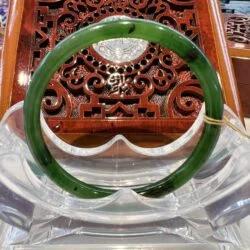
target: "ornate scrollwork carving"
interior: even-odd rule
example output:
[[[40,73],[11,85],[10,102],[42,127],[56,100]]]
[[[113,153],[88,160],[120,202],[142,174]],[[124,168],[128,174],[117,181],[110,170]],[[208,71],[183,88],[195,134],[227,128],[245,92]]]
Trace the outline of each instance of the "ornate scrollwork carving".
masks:
[[[197,111],[200,110],[203,100],[203,93],[201,89],[197,80],[188,80],[181,83],[173,90],[168,102],[167,107],[168,113],[170,117],[174,118],[182,116],[197,116]]]
[[[228,40],[237,43],[241,43],[249,46],[250,48],[250,18],[249,16],[235,15],[230,15],[226,22],[226,31]]]
[[[72,107],[72,103],[70,99],[70,96],[66,90],[58,83],[57,79],[53,79],[50,83],[47,89],[42,105],[44,110],[50,115],[60,117],[70,117],[71,115]]]
[[[46,93],[43,106],[44,112],[47,117],[62,117],[83,119],[88,118],[98,119],[123,118],[152,118],[163,119],[175,117],[195,117],[200,109],[202,98],[202,94],[198,83],[183,61],[171,51],[162,48],[158,45],[145,43],[137,54],[138,47],[133,47],[133,41],[124,39],[122,46],[122,54],[127,56],[122,61],[118,54],[108,55],[108,52],[113,53],[113,47],[120,44],[103,43],[108,49],[101,53],[102,47],[92,46],[79,52],[63,65],[51,83]],[[162,1],[154,0],[117,0],[113,1],[107,0],[52,0],[48,1],[39,0],[37,11],[37,20],[35,37],[33,47],[33,57],[32,66],[34,71],[38,64],[46,54],[50,50],[63,38],[80,28],[104,20],[108,17],[113,16],[140,18],[155,20],[178,30],[194,41],[198,43],[199,31],[195,16],[195,1],[185,0],[166,0]],[[130,58],[131,53],[136,56]]]

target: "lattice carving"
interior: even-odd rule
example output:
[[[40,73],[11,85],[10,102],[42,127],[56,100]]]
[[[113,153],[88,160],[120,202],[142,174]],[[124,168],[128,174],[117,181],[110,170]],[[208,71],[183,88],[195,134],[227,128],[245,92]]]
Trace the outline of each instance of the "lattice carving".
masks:
[[[131,62],[126,56],[120,61],[113,48],[118,41],[113,41],[113,45],[106,42],[83,50],[76,54],[67,62],[61,68],[51,81],[45,95],[43,106],[46,117],[58,117],[69,119],[104,119],[117,118],[122,119],[135,118],[162,119],[180,117],[196,117],[200,109],[203,98],[199,84],[184,62],[172,52],[157,45],[143,42],[140,49],[133,47],[133,42],[125,40],[122,44],[123,55],[139,53]],[[123,16],[155,20],[178,30],[199,44],[199,30],[195,15],[195,1],[185,0],[115,0],[38,0],[36,30],[34,35],[32,69],[34,70],[42,59],[59,41],[80,28],[98,22],[102,21],[111,16]]]
[[[250,47],[250,17],[248,16],[234,15],[230,15],[227,20],[226,23],[226,31],[228,39],[228,40],[233,42],[238,43],[244,44]]]

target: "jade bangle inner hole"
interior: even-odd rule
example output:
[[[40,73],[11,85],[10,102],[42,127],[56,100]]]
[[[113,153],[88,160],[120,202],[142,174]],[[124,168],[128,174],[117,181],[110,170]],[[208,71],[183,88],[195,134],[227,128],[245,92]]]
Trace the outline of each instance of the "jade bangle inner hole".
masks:
[[[111,126],[107,131],[103,132],[103,127],[95,128],[95,133],[88,132],[86,129],[78,133],[72,132],[62,133],[56,131],[60,131],[61,124],[58,121],[58,124],[49,124],[52,131],[59,137],[59,143],[61,143],[60,139],[71,146],[82,148],[94,148],[99,147],[107,143],[117,135],[122,134],[132,143],[140,147],[147,148],[155,148],[162,147],[173,142],[186,132],[185,130],[181,129],[181,131],[176,128],[174,133],[170,131],[168,127],[166,127],[166,131],[162,131],[162,133],[157,133],[149,128],[151,126],[142,126],[141,130],[134,132],[135,129],[132,125],[130,129],[121,128],[118,132],[113,132],[113,128]],[[110,67],[115,72],[111,74],[108,70],[105,74],[105,85],[108,85],[109,80],[115,75],[118,82],[121,83],[122,79],[130,79],[134,80],[137,74],[129,75],[125,75],[127,66],[131,63],[123,61],[119,65],[118,58],[124,49],[128,55],[133,52],[133,48],[129,50],[128,46],[135,47],[135,44],[142,43],[143,50],[145,50],[145,46],[150,43],[144,40],[129,38],[121,38],[119,39],[108,39],[92,45],[88,48],[95,48],[96,52],[97,53],[104,50],[107,51],[102,53],[111,53],[109,59],[111,62],[111,66],[107,63],[95,67],[99,75],[102,74],[99,68],[104,66],[107,70]],[[197,93],[193,93],[193,97],[191,93],[191,98],[186,94],[178,101],[188,109],[184,111],[190,113],[196,112],[195,107],[198,103],[203,101],[201,96],[196,96]],[[49,96],[47,95],[44,99],[43,109],[46,114],[46,108],[44,105],[52,106],[57,104],[57,99],[53,95]],[[127,118],[112,117],[110,118],[105,117],[104,119],[107,123],[115,119],[119,120],[123,119],[124,124]],[[86,56],[86,53],[92,54],[85,49],[82,52],[82,56],[91,57],[91,60],[95,60],[95,56]],[[119,97],[116,103],[127,101],[128,96]],[[77,52],[71,59],[67,61],[67,66],[73,62],[75,56],[81,52]],[[165,110],[165,114],[157,119],[163,120],[170,115]],[[44,131],[47,135],[52,133],[49,130],[48,126],[44,126]],[[171,94],[166,91],[165,96],[161,94],[160,96],[162,96],[167,100]],[[160,108],[166,109],[167,101],[164,101]],[[172,91],[178,84],[175,83],[168,89]],[[64,88],[72,92],[69,86],[64,84]],[[135,125],[137,120],[133,117],[128,120],[133,120]],[[86,84],[84,77],[79,76],[84,82]],[[85,63],[80,63],[81,67],[85,65]],[[189,116],[182,115],[184,119],[188,117]],[[154,82],[153,76],[150,83]],[[118,16],[117,18],[125,18],[122,16]],[[115,58],[112,62],[112,54]],[[166,78],[166,82],[172,82]],[[59,80],[63,85],[63,79]],[[154,118],[146,118],[150,120],[154,120]],[[91,121],[95,124],[95,118]],[[159,62],[157,66],[162,67]],[[107,94],[106,98],[108,101],[109,97]],[[188,122],[191,124],[185,126],[191,126],[192,122]],[[58,73],[54,74],[55,79]],[[159,53],[155,56],[159,58]],[[121,68],[124,73],[120,73]],[[166,73],[170,69],[165,69]],[[115,20],[116,16],[111,18]],[[62,66],[59,72],[62,72]],[[153,98],[150,95],[148,99]],[[156,90],[155,96],[158,95]],[[115,50],[119,50],[117,54]],[[196,101],[192,99],[196,97]],[[146,128],[147,132],[143,132]],[[95,95],[99,97],[100,99],[100,95]],[[99,56],[103,56],[101,53]],[[181,71],[182,73],[187,71]],[[185,120],[183,122],[188,123]],[[173,69],[175,71],[174,66]]]
[[[96,25],[90,26],[73,34],[65,39],[52,51],[47,55],[46,59],[42,62],[33,76],[24,106],[25,124],[25,130],[30,149],[34,157],[45,173],[63,189],[81,198],[97,198],[104,197],[113,193],[113,191],[98,188],[84,183],[65,172],[52,156],[41,138],[41,130],[39,121],[41,104],[42,98],[48,82],[56,71],[71,55],[93,43],[110,38],[128,37],[148,40],[151,42],[158,43],[173,50],[181,57],[186,60],[199,79],[204,91],[206,106],[206,115],[218,119],[222,118],[223,101],[217,76],[211,65],[206,58],[198,48],[186,38],[179,33],[165,26],[154,22],[138,20],[129,20]],[[175,190],[187,182],[203,165],[207,160],[211,153],[217,141],[220,130],[217,126],[206,125],[199,142],[190,156],[177,171],[159,181],[144,187],[135,189],[139,194],[152,197],[158,197],[171,192]]]
[[[46,143],[51,153],[69,173],[83,181],[92,184],[105,187],[117,187],[121,188],[147,184],[162,179],[166,174],[174,171],[180,166],[183,160],[189,156],[196,144],[200,136],[201,132],[204,108],[198,118],[190,129],[178,139],[169,144],[159,148],[145,148],[132,145],[126,138],[121,135],[116,136],[112,141],[100,147],[88,149],[75,147],[63,142],[51,131],[47,134]],[[42,124],[46,125],[43,119]]]

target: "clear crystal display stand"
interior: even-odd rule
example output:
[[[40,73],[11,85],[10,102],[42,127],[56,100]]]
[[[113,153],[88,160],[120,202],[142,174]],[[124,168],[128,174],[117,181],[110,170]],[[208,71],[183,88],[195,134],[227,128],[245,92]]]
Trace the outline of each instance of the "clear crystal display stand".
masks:
[[[123,136],[119,135],[103,146],[95,149],[84,149],[73,147],[64,143],[50,131],[45,122],[41,121],[46,141],[53,153],[60,162],[70,173],[87,182],[104,187],[119,187],[120,191],[109,197],[95,200],[81,200],[73,197],[61,190],[46,178],[34,164],[31,169],[27,162],[32,163],[33,159],[26,144],[23,129],[23,114],[22,109],[23,103],[19,103],[8,111],[1,122],[0,137],[0,148],[1,222],[0,241],[3,248],[16,249],[84,249],[131,249],[247,249],[249,242],[248,236],[250,231],[247,217],[250,211],[250,168],[249,164],[250,156],[250,147],[249,142],[228,128],[224,127],[218,144],[213,154],[208,162],[195,178],[176,192],[159,199],[144,198],[130,190],[136,185],[144,185],[158,180],[178,167],[188,155],[196,143],[203,124],[203,110],[200,114],[192,128],[178,140],[161,148],[141,148],[127,141]],[[241,123],[229,109],[225,106],[225,115],[237,126],[242,127]],[[126,154],[121,157],[121,153],[125,150]]]

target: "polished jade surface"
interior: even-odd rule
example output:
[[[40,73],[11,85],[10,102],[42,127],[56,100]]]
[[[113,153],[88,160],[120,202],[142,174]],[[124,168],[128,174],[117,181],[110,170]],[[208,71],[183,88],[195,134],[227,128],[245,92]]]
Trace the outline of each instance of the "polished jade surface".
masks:
[[[64,63],[75,53],[93,44],[107,39],[118,38],[136,38],[159,44],[173,51],[184,59],[199,80],[204,93],[206,116],[218,120],[222,119],[223,113],[223,98],[217,74],[206,57],[194,43],[178,32],[164,25],[155,22],[135,19],[129,19],[95,24],[82,29],[74,33],[66,38],[55,47],[52,51],[48,53],[35,72],[31,81],[24,104],[25,129],[28,145],[33,156],[37,164],[48,177],[64,190],[80,198],[99,198],[104,197],[116,192],[116,190],[104,189],[84,183],[71,175],[62,168],[50,153],[44,141],[42,134],[40,120],[40,115],[41,105],[46,88],[50,80],[60,67]],[[192,178],[201,168],[211,155],[220,135],[220,126],[205,124],[201,137],[195,148],[188,159],[183,163],[181,167],[171,174],[163,179],[155,183],[133,190],[142,195],[149,197],[160,197],[170,193],[182,186]]]

